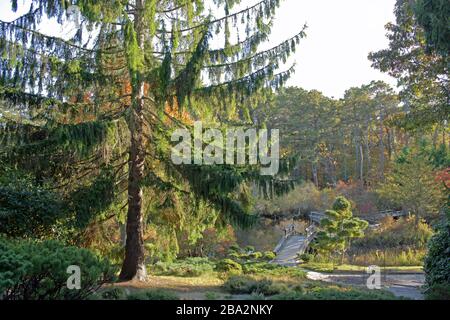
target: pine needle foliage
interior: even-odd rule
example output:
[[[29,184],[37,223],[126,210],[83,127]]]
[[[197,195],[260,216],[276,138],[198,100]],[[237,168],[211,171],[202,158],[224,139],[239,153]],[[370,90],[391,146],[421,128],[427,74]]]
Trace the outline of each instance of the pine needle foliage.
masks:
[[[305,35],[305,27],[300,27],[297,33],[273,48],[262,52],[257,48],[268,39],[279,0],[261,0],[243,10],[239,0],[116,0],[65,0],[59,1],[29,0],[29,12],[12,21],[0,21],[0,97],[12,116],[1,116],[0,131],[13,141],[2,154],[11,161],[17,156],[37,174],[66,185],[76,199],[80,185],[94,185],[103,165],[112,167],[114,185],[118,187],[117,199],[127,192],[127,240],[121,278],[130,279],[142,273],[144,260],[144,193],[151,189],[168,194],[192,193],[198,196],[195,201],[207,201],[220,210],[225,221],[244,226],[249,225],[254,218],[233,194],[244,182],[263,179],[264,186],[286,190],[287,183],[257,176],[253,167],[246,173],[221,167],[201,168],[177,167],[167,163],[170,141],[167,134],[178,127],[188,125],[180,115],[185,111],[195,120],[214,119],[224,126],[230,122],[248,124],[248,114],[258,103],[284,84],[295,69],[279,71]],[[60,25],[70,29],[75,11],[79,25],[70,36],[52,36],[42,33],[39,27],[44,20],[53,19]],[[11,1],[13,11],[18,10],[18,1]],[[174,114],[167,113],[176,104],[178,112]],[[39,156],[39,150],[45,151],[46,157]],[[153,181],[146,186],[149,176]],[[23,152],[11,151],[18,148]]]

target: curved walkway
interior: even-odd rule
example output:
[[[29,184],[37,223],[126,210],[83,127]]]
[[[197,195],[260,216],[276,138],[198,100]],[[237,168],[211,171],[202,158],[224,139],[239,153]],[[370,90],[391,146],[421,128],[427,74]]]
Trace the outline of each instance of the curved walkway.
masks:
[[[278,253],[276,257],[272,262],[280,265],[289,266],[293,266],[298,264],[298,256],[300,252],[305,250],[305,243],[306,237],[301,235],[292,235],[286,239],[285,242]]]

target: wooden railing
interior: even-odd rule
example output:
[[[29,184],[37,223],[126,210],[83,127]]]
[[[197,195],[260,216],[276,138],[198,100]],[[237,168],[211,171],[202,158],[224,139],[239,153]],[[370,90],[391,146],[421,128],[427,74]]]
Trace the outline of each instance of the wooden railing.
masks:
[[[409,213],[405,211],[393,210],[385,210],[374,213],[358,216],[361,218],[365,220],[372,221],[376,221],[389,216],[394,218],[398,218],[400,217],[409,215]]]
[[[317,229],[316,225],[312,224],[310,226],[306,228],[306,237],[308,238],[316,233]]]
[[[286,240],[291,236],[297,233],[295,229],[295,225],[294,224],[290,224],[289,226],[284,229],[284,235],[281,239],[277,245],[274,250],[274,254],[275,252],[277,254],[283,246]]]
[[[320,224],[320,222],[325,216],[325,214],[321,212],[316,212],[312,211],[314,212],[310,212],[308,216],[309,216],[310,222],[311,224],[315,223],[316,224]]]

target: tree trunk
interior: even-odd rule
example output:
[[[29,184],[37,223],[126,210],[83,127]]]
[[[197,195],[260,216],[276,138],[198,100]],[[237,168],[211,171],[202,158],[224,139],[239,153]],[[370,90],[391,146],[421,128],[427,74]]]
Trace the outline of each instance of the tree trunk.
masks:
[[[356,139],[356,136],[355,138],[354,144],[355,146],[355,169],[354,174],[353,176],[356,181],[356,177],[358,177],[360,169],[360,165],[359,161],[360,161],[359,149],[360,151],[359,144]]]
[[[380,114],[380,129],[379,133],[380,147],[380,154],[379,173],[379,177],[381,181],[384,179],[385,157],[384,135],[384,129],[383,122],[384,120],[382,114]]]
[[[365,145],[366,152],[367,168],[366,170],[368,174],[366,175],[369,176],[370,174],[371,168],[371,164],[370,145],[370,139],[371,131],[368,123],[367,126],[367,131]]]
[[[393,134],[389,128],[386,129],[387,135],[388,146],[387,144],[388,151],[388,160],[390,161],[392,160],[393,148]]]
[[[360,180],[364,185],[364,157],[363,148],[361,144],[359,145],[360,151]]]
[[[333,159],[330,155],[327,160],[327,172],[329,180],[331,183],[333,187],[335,187],[337,183],[336,172],[336,167],[334,163]]]
[[[435,126],[437,127],[435,128],[432,140],[433,147],[435,150],[437,146],[439,131],[439,126]]]
[[[398,140],[397,136],[398,134],[396,128],[394,128],[396,127],[392,128],[392,154],[393,158],[395,158],[397,154],[397,140]]]
[[[314,183],[317,188],[319,187],[318,174],[317,165],[314,163],[312,163],[312,171],[313,179]]]
[[[120,237],[120,241],[121,247],[125,247],[126,245],[126,237],[127,239],[126,232],[126,224],[119,222],[118,225],[119,225]]]
[[[141,183],[144,176],[145,150],[144,127],[144,118],[143,114],[144,108],[145,84],[139,71],[133,70],[131,75],[132,81],[132,113],[130,119],[129,125],[131,137],[131,142],[129,158],[128,199],[128,208],[126,234],[125,257],[119,279],[125,281],[135,279],[141,281],[146,281],[146,275],[143,234],[144,230],[142,209],[143,199]],[[134,21],[138,44],[140,49],[144,51],[144,37],[142,15],[145,0],[136,0],[136,6],[135,21]]]

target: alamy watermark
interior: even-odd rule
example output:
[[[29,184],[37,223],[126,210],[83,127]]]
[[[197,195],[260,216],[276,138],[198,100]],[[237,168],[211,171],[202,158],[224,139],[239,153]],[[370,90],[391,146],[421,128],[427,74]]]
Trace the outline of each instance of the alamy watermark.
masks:
[[[380,290],[381,288],[381,268],[378,266],[372,265],[367,268],[366,272],[371,275],[367,278],[366,284],[367,288],[371,290]]]
[[[279,130],[256,129],[252,128],[245,130],[241,128],[229,129],[224,133],[217,129],[208,129],[204,130],[202,122],[198,121],[194,123],[194,131],[193,138],[190,131],[186,129],[178,129],[173,132],[171,139],[172,142],[179,142],[172,149],[171,160],[176,165],[186,164],[207,165],[221,165],[225,164],[230,165],[261,165],[260,171],[261,175],[276,175],[279,170],[280,155],[279,152]]]
[[[79,266],[75,265],[70,265],[67,269],[67,273],[71,275],[67,279],[66,285],[69,290],[80,290],[81,288],[81,270]]]

